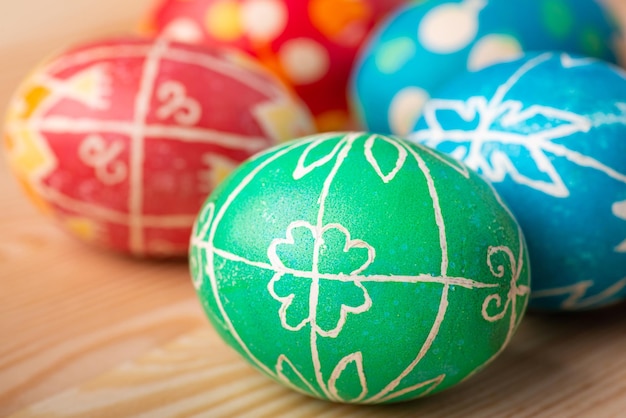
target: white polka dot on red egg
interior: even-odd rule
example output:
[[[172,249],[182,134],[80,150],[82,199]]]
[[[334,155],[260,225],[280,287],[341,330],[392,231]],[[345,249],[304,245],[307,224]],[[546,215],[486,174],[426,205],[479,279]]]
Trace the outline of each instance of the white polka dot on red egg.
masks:
[[[163,34],[170,39],[181,42],[190,43],[198,43],[203,39],[202,30],[196,22],[190,19],[184,18],[180,18],[171,22],[166,28]]]
[[[242,25],[246,33],[252,40],[268,42],[272,41],[281,34],[287,25],[288,13],[282,0],[250,0],[241,4],[240,9]]]
[[[324,47],[317,42],[313,40],[305,38],[297,38],[288,41],[283,44],[278,53],[278,56],[283,69],[290,80],[296,85],[309,84],[318,81],[326,75],[330,66],[330,60],[328,52]]]

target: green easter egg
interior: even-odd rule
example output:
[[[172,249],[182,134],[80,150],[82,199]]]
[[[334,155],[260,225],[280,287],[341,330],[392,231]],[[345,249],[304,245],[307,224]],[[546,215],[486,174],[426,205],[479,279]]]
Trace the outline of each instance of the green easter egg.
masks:
[[[364,404],[403,401],[438,392],[471,376],[497,356],[509,342],[525,311],[529,289],[529,270],[525,242],[519,226],[491,186],[463,165],[433,150],[392,137],[361,133],[329,133],[304,138],[270,149],[246,162],[219,186],[208,199],[196,221],[190,249],[190,269],[195,287],[211,322],[225,341],[264,374],[298,391],[327,400]]]

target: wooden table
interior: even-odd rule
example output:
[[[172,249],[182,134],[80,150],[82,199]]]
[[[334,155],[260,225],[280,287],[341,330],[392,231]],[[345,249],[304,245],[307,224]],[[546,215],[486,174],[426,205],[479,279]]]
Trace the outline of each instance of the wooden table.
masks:
[[[447,392],[415,402],[382,407],[360,407],[332,404],[304,397],[273,383],[253,370],[219,339],[205,318],[198,303],[184,262],[145,262],[96,251],[68,237],[30,205],[8,171],[4,160],[0,160],[0,391],[0,416],[32,417],[217,416],[479,416],[541,416],[626,417],[626,303],[595,313],[550,316],[528,315],[508,349],[491,366],[471,380]],[[0,111],[4,112],[11,93],[25,73],[50,52],[75,40],[125,32],[131,29],[152,0],[67,0],[59,1],[31,0],[11,1],[0,1]],[[626,1],[614,1],[626,17]]]

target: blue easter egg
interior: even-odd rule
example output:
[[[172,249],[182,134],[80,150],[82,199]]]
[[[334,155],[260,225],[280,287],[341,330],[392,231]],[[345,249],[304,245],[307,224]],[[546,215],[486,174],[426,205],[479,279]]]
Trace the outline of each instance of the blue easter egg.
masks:
[[[608,63],[590,58],[560,53],[528,53],[514,62],[497,64],[477,72],[464,74],[451,81],[428,102],[410,138],[456,157],[491,181],[515,214],[527,239],[533,279],[530,308],[556,310],[588,309],[607,305],[626,298],[626,72]]]
[[[519,58],[525,50],[555,50],[595,57],[615,63],[617,42],[617,24],[603,7],[594,0],[428,0],[407,5],[400,9],[377,29],[361,51],[353,72],[350,84],[350,103],[357,120],[369,131],[405,135],[415,123],[424,104],[431,95],[447,81],[461,72],[479,70],[491,64]]]

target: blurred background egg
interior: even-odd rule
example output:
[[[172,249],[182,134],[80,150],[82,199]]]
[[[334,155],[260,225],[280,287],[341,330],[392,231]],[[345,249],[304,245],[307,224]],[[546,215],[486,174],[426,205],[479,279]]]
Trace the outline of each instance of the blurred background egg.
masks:
[[[190,269],[199,297],[217,332],[253,366],[286,386],[315,397],[338,402],[371,404],[404,401],[444,390],[474,375],[507,347],[525,311],[529,292],[528,254],[521,229],[493,188],[475,173],[442,153],[393,137],[353,132],[320,134],[276,146],[242,164],[208,199],[198,217],[191,242]]]
[[[130,38],[100,41],[76,46],[54,56],[27,77],[10,103],[5,130],[5,145],[11,167],[26,191],[37,204],[76,236],[104,247],[141,256],[186,254],[193,219],[207,195],[242,160],[271,145],[313,131],[313,122],[308,111],[275,76],[242,54],[173,43],[163,39],[155,42]]]
[[[227,45],[236,47],[253,55],[290,85],[309,107],[314,115],[319,131],[346,129],[351,124],[348,112],[346,94],[347,82],[357,50],[374,24],[395,8],[409,0],[165,0],[161,0],[146,18],[143,27],[146,34],[157,34],[179,41],[208,45]]]
[[[423,115],[410,138],[456,157],[491,181],[515,214],[527,238],[531,262],[533,283],[530,306],[539,309],[562,310],[586,309],[604,306],[626,298],[626,73],[606,62],[569,54],[545,52],[529,54],[510,63],[503,63],[457,77],[437,92],[425,106]]]
[[[353,73],[350,88],[351,106],[359,123],[367,130],[383,133],[406,134],[418,119],[423,105],[436,89],[456,74],[466,71],[476,71],[490,64],[519,58],[523,51],[536,50],[560,50],[604,59],[613,62],[617,61],[615,51],[619,38],[615,22],[602,5],[594,0],[431,0],[408,4],[374,30],[359,54]]]

